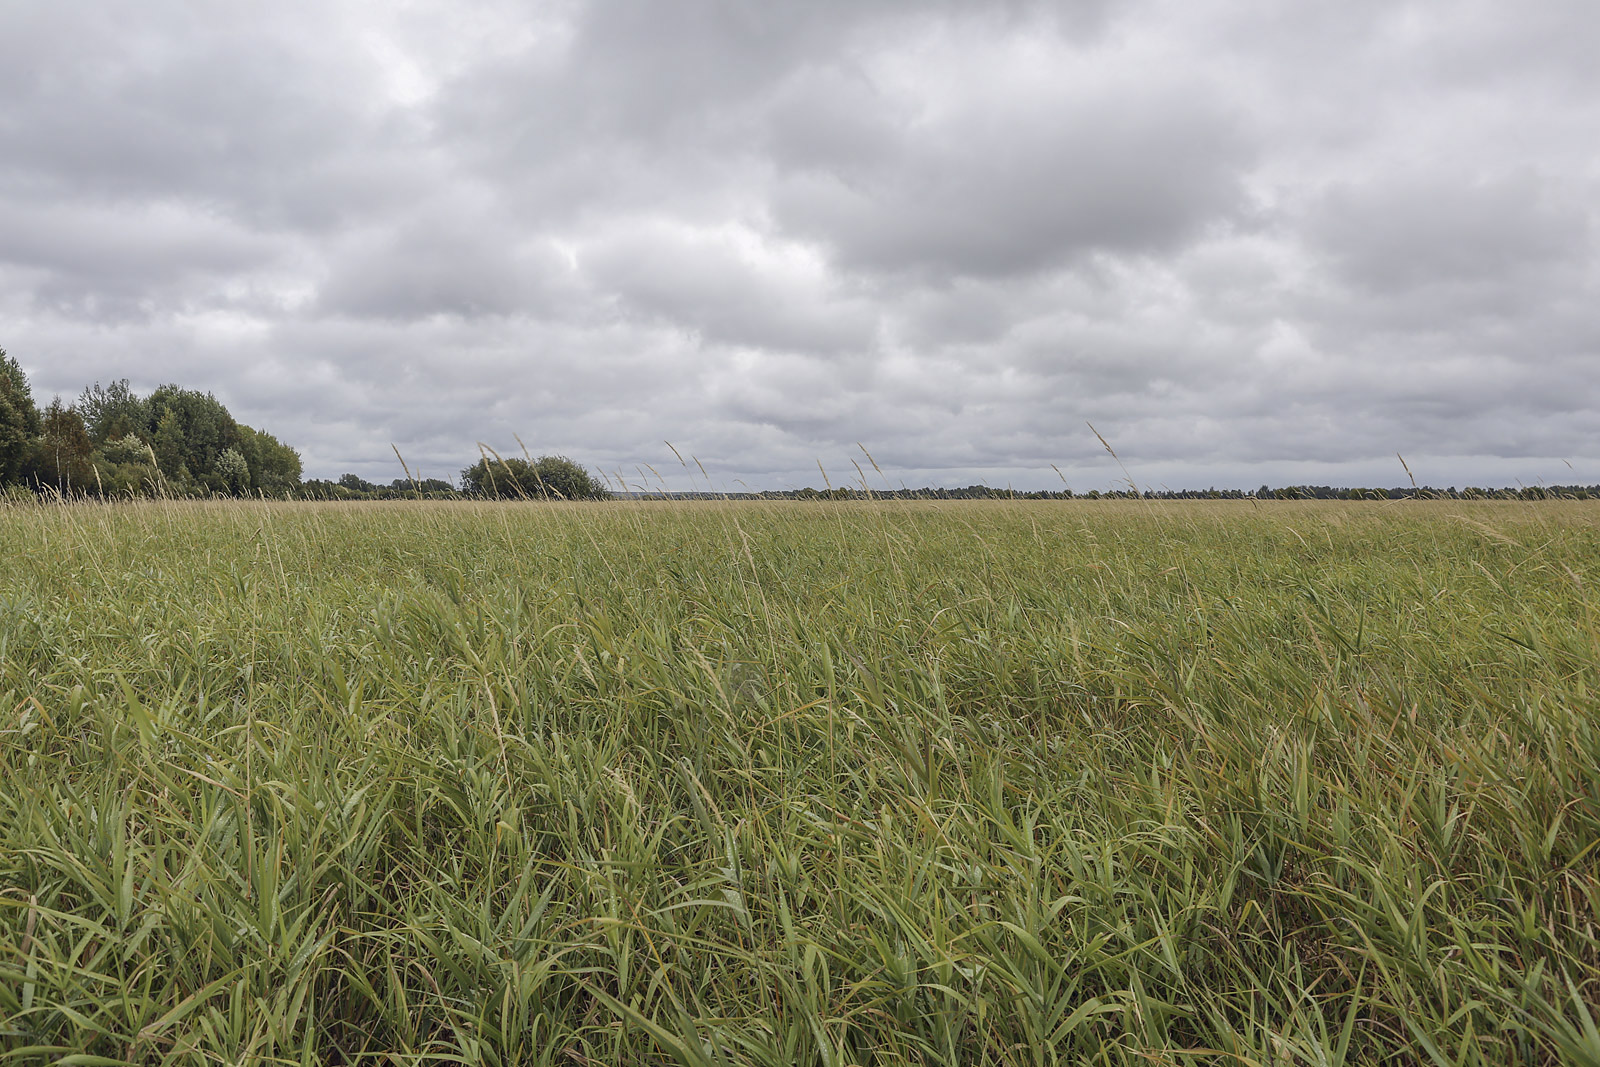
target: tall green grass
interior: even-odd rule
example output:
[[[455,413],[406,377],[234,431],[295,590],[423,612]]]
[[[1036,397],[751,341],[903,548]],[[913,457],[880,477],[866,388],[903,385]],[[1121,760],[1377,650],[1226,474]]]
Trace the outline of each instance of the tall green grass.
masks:
[[[580,505],[140,504],[0,511],[0,1056],[19,1063],[922,1064],[1599,1064],[1600,728],[1596,717],[1600,508],[1592,505],[675,504]]]

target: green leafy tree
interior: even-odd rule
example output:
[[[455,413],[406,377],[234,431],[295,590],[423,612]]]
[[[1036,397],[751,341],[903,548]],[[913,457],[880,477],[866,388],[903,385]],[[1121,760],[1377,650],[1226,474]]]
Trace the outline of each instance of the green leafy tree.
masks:
[[[340,486],[354,493],[367,494],[375,493],[379,487],[375,484],[352,473],[345,473],[337,481]]]
[[[223,482],[228,493],[235,496],[247,494],[251,486],[251,471],[243,454],[234,448],[227,448],[218,454],[214,469],[217,475]]]
[[[163,474],[180,483],[179,470],[184,468],[197,489],[228,493],[227,481],[217,472],[216,465],[218,456],[227,449],[238,451],[242,441],[241,429],[224,406],[211,394],[181,388],[175,385],[163,385],[151,393],[148,403],[156,434],[154,443]],[[165,455],[162,438],[164,423],[168,440]],[[178,462],[169,466],[174,456]]]
[[[541,456],[534,465],[540,494],[560,499],[572,500],[607,499],[611,495],[603,483],[583,467],[566,456]]]
[[[40,415],[33,400],[27,376],[16,361],[0,347],[0,484],[19,482],[22,478],[25,464],[33,450],[41,428]]]
[[[131,391],[128,379],[115,380],[108,386],[103,386],[98,382],[84,389],[75,406],[83,418],[90,436],[96,445],[131,435],[148,435],[153,428],[149,402]]]
[[[64,494],[97,492],[98,482],[92,461],[93,445],[82,417],[76,409],[65,405],[57,396],[41,417],[41,435],[35,448],[34,471],[40,485],[53,487]]]
[[[551,499],[574,500],[606,499],[611,495],[603,484],[580,465],[565,456],[543,456],[531,463],[525,459],[485,457],[461,472],[463,491],[470,495],[507,499]]]
[[[532,498],[537,495],[537,481],[533,464],[519,458],[501,459],[485,457],[461,472],[462,489],[469,495],[502,499]]]
[[[101,444],[91,457],[98,477],[99,488],[105,496],[139,495],[156,490],[161,482],[152,447],[136,435],[131,433]]]
[[[262,493],[268,496],[279,497],[296,492],[301,485],[302,463],[300,455],[269,433],[239,424],[240,442],[238,449],[246,461],[250,472],[250,491]]]
[[[151,444],[158,467],[166,482],[174,490],[182,494],[190,489],[191,480],[185,456],[185,438],[180,417],[176,411],[167,410],[157,419]]]
[[[301,487],[302,466],[299,454],[269,433],[238,424],[215,395],[168,384],[141,398],[124,378],[84,388],[75,405],[54,405],[49,415],[49,442],[40,437],[47,431],[20,366],[0,348],[0,484],[25,482],[91,492],[101,487],[107,494],[138,493],[160,490],[188,496],[208,493],[292,495]],[[90,444],[85,453],[80,429]]]

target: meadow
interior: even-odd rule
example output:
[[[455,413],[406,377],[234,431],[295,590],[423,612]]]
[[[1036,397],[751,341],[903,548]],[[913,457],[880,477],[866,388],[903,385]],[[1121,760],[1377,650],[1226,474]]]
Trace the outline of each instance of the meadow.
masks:
[[[281,504],[155,502],[0,510],[0,1063],[777,1064],[1600,1064],[1599,503],[1006,502],[942,503]]]

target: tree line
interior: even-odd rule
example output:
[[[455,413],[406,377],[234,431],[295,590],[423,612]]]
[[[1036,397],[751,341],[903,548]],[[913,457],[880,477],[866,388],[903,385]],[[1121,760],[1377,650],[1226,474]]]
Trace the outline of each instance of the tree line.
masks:
[[[70,405],[58,397],[41,410],[35,403],[27,376],[15,360],[0,349],[0,485],[71,496],[120,496],[157,494],[181,497],[262,495],[278,497],[296,494],[301,484],[302,464],[298,453],[269,433],[238,422],[215,396],[168,383],[143,396],[134,392],[126,379],[90,386]]]
[[[564,455],[505,459],[488,453],[461,471],[460,487],[440,479],[399,479],[383,487],[348,473],[336,481],[303,480],[301,455],[270,433],[239,423],[213,394],[167,384],[139,396],[125,379],[89,386],[70,405],[58,397],[41,410],[35,402],[28,377],[19,364],[0,347],[0,494],[53,493],[62,496],[119,497],[153,495],[180,497],[251,496],[306,499],[467,498],[591,500],[610,496],[603,483]]]
[[[1405,499],[1496,500],[1600,499],[1600,485],[1574,485],[1504,487],[1500,488],[1436,488],[1428,485],[1390,488],[1335,487],[1302,485],[1274,488],[1265,485],[1257,489],[1154,490],[1114,489],[1077,492],[1070,489],[1050,490],[1021,490],[974,485],[961,488],[881,489],[842,487],[727,493],[708,491],[638,491],[624,494],[633,499],[701,500],[796,500],[803,501],[850,500],[1252,500],[1400,500]]]
[[[589,500],[610,499],[612,494],[603,482],[569,457],[549,455],[527,459],[485,454],[479,461],[461,470],[459,487],[441,479],[401,478],[386,484],[374,483],[349,472],[336,480],[310,480],[303,483],[299,495],[305,499],[329,500],[450,499],[485,499]]]

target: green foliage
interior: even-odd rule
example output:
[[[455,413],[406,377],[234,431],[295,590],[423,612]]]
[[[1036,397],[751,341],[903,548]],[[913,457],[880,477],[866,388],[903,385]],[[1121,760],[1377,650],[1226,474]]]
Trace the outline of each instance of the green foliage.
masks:
[[[159,491],[161,480],[152,448],[136,435],[131,434],[107,441],[95,450],[92,459],[98,474],[98,483],[103,495],[113,497],[136,496]]]
[[[1166,504],[1161,502],[677,504],[512,509],[484,504],[311,507],[242,502],[0,511],[9,569],[0,601],[0,1049],[19,1063],[931,1064],[1272,1065],[1593,1063],[1600,950],[1600,730],[1596,726],[1600,504]]]
[[[229,495],[238,496],[247,493],[251,484],[251,472],[243,455],[233,448],[227,448],[218,454],[214,468],[218,476],[222,481]]]
[[[602,481],[574,461],[564,456],[540,456],[534,465],[534,472],[540,495],[566,500],[591,500],[608,499],[611,495]]]
[[[419,498],[427,500],[462,500],[462,496],[453,485],[441,479],[425,478],[414,481],[409,478],[397,478],[384,485],[376,484],[353,474],[346,474],[336,481],[314,479],[302,482],[296,494],[302,499],[313,500],[415,500]]]
[[[239,426],[240,440],[239,450],[246,462],[250,473],[249,489],[252,493],[281,498],[294,493],[301,484],[302,464],[298,452],[281,442],[271,434],[242,424]]]
[[[150,447],[136,435],[131,433],[124,436],[104,442],[96,451],[96,455],[108,463],[123,464],[154,464],[154,460]]]
[[[156,433],[155,448],[163,473],[180,485],[191,484],[202,492],[232,493],[226,477],[217,468],[218,457],[227,449],[238,451],[243,439],[240,428],[224,406],[211,394],[181,388],[175,385],[164,385],[157,388],[147,400]]]
[[[0,485],[17,483],[21,480],[24,468],[35,446],[35,441],[40,431],[40,417],[32,396],[28,380],[17,361],[0,348]]]
[[[82,418],[75,407],[66,407],[57,396],[41,417],[41,433],[34,448],[30,467],[33,480],[41,486],[52,488],[65,495],[79,495],[96,491],[97,481],[92,458],[94,447]]]
[[[300,455],[272,435],[237,423],[214,395],[164,384],[145,399],[134,394],[125,378],[104,386],[98,383],[84,390],[76,406],[58,411],[42,430],[36,425],[27,453],[33,480],[41,484],[112,496],[137,495],[153,492],[176,496],[219,495],[293,496],[300,488]]]
[[[147,435],[154,429],[150,405],[147,400],[132,393],[128,379],[114,380],[109,386],[103,386],[98,382],[84,389],[75,406],[85,422],[88,433],[96,445],[133,435]]]
[[[504,499],[537,499],[582,500],[607,499],[611,495],[602,482],[578,464],[565,456],[543,456],[532,462],[525,459],[485,456],[461,472],[462,491],[473,496]]]
[[[159,469],[167,483],[181,492],[189,491],[193,485],[186,459],[186,439],[181,417],[176,411],[166,410],[155,421],[151,447]]]

